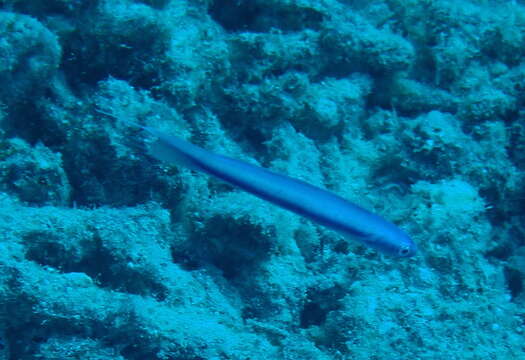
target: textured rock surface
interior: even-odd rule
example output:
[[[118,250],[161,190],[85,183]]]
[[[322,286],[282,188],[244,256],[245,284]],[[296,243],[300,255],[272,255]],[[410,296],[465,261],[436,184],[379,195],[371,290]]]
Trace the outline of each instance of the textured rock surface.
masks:
[[[0,0],[0,359],[244,359],[517,359],[524,355],[525,307],[525,63],[525,7],[520,1],[391,0],[375,1],[311,0],[195,1],[161,0],[32,1]],[[387,257],[200,173],[157,162],[146,153],[147,140],[131,123],[145,124],[182,137],[210,150],[278,171],[333,191],[384,216],[409,232],[420,249],[415,258],[400,260]]]

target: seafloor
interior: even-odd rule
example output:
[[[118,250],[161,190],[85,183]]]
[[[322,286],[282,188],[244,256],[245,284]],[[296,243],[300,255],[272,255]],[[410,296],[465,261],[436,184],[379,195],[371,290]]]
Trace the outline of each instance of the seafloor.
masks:
[[[193,0],[0,0],[0,360],[50,359],[211,360],[301,359],[410,360],[525,360],[525,2],[485,0]],[[156,161],[148,154],[144,136],[132,123],[148,125],[185,138],[209,150],[272,169],[326,188],[387,218],[408,232],[419,247],[417,255],[407,260],[389,257],[200,173]]]

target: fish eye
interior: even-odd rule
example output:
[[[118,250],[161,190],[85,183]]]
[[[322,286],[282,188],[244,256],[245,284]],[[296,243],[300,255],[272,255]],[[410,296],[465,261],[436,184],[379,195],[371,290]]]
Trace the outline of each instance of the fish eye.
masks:
[[[408,246],[405,246],[401,247],[398,251],[398,255],[401,256],[405,256],[409,255],[410,251],[409,247]]]

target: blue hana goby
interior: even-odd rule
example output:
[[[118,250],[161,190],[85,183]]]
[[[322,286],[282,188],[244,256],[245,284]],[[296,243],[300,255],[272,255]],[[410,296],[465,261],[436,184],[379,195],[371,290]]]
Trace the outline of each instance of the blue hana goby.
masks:
[[[385,219],[362,208],[333,193],[299,180],[294,179],[248,163],[211,152],[176,137],[167,135],[156,129],[151,127],[134,124],[150,134],[154,139],[150,147],[151,155],[159,160],[186,166],[192,169],[206,173],[256,196],[302,216],[333,230],[343,235],[357,240],[366,245],[386,254],[398,257],[409,257],[414,255],[417,249],[416,245],[405,232]]]

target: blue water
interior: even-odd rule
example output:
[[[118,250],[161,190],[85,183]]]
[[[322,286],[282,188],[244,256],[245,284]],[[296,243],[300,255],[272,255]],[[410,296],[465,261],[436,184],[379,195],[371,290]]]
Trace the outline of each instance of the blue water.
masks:
[[[521,1],[384,0],[380,1],[184,0],[0,0],[0,360],[50,359],[211,360],[281,359],[360,360],[421,359],[525,359],[525,3]],[[183,138],[199,146],[324,188],[386,218],[409,234],[419,249],[416,256],[406,259],[390,257],[217,180],[183,167],[161,163],[149,154],[152,139],[133,124],[146,125]]]

